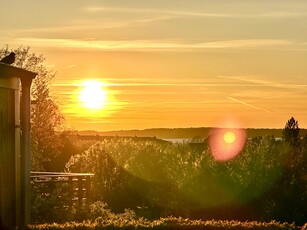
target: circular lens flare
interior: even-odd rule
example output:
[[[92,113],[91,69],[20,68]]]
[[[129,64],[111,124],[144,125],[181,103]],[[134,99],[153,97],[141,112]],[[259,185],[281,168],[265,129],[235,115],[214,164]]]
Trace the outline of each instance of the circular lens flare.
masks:
[[[215,160],[221,161],[225,161],[229,160],[233,158],[238,154],[240,153],[244,146],[246,141],[246,134],[244,129],[235,128],[229,129],[218,128],[211,130],[209,138],[209,145],[212,153]]]
[[[227,131],[223,136],[224,141],[229,144],[233,143],[235,142],[237,138],[235,134],[231,131]]]

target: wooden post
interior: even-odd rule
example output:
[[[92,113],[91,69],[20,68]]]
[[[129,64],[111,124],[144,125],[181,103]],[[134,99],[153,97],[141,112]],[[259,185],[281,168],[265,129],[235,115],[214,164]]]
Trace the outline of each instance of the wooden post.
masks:
[[[21,215],[20,210],[21,210],[20,206],[21,202],[21,191],[20,182],[21,184],[20,171],[20,131],[21,133],[20,126],[20,109],[16,109],[15,114],[15,189],[16,189],[15,193],[16,205],[15,203],[16,209],[16,215],[15,213],[16,219],[16,226],[20,226],[21,222]],[[18,89],[18,93],[16,90],[15,95],[15,105],[21,106],[20,105],[20,89]]]
[[[82,196],[83,184],[82,177],[77,177],[78,179],[78,201],[81,202],[82,200],[83,194]]]
[[[90,197],[91,190],[90,185],[91,185],[90,182],[90,176],[86,176],[85,179],[86,177],[86,199],[89,199]]]
[[[72,177],[68,177],[68,195],[71,199],[69,200],[72,200],[74,195],[74,190]]]
[[[31,208],[30,191],[30,171],[31,167],[30,158],[31,160],[30,151],[30,90],[32,79],[30,78],[21,78],[22,91],[21,100],[21,115],[20,119],[21,125],[21,159],[20,163],[21,169],[21,178],[20,176],[21,182],[21,227],[25,229],[28,224],[30,224],[30,212]]]

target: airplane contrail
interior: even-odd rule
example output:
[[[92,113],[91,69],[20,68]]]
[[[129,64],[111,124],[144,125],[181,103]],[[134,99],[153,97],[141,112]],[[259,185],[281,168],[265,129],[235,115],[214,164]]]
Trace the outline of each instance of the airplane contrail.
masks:
[[[255,109],[261,110],[268,113],[271,113],[271,111],[258,107],[245,102],[239,100],[228,96],[227,98],[231,100],[247,106]]]

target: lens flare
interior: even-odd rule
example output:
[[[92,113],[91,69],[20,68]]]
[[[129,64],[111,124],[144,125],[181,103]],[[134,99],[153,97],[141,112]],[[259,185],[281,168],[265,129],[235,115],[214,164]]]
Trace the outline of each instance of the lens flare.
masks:
[[[235,142],[237,138],[235,134],[233,132],[229,131],[228,131],[224,134],[223,138],[226,143],[230,144]]]
[[[215,128],[217,129],[213,129],[210,133],[209,140],[209,145],[212,153],[215,160],[222,161],[226,161],[231,159],[235,157],[243,148],[245,144],[246,140],[246,134],[244,129],[234,128]]]

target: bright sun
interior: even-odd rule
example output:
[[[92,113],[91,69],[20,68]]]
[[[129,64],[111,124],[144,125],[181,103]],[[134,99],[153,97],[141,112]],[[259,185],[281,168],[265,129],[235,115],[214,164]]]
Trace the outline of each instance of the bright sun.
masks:
[[[82,103],[85,108],[96,109],[100,109],[104,107],[107,101],[107,91],[102,87],[103,85],[101,82],[93,80],[89,80],[82,82],[82,88],[80,91],[79,99]]]
[[[235,142],[237,137],[236,137],[235,133],[231,132],[232,131],[227,131],[223,136],[224,141],[229,144],[231,144]]]

